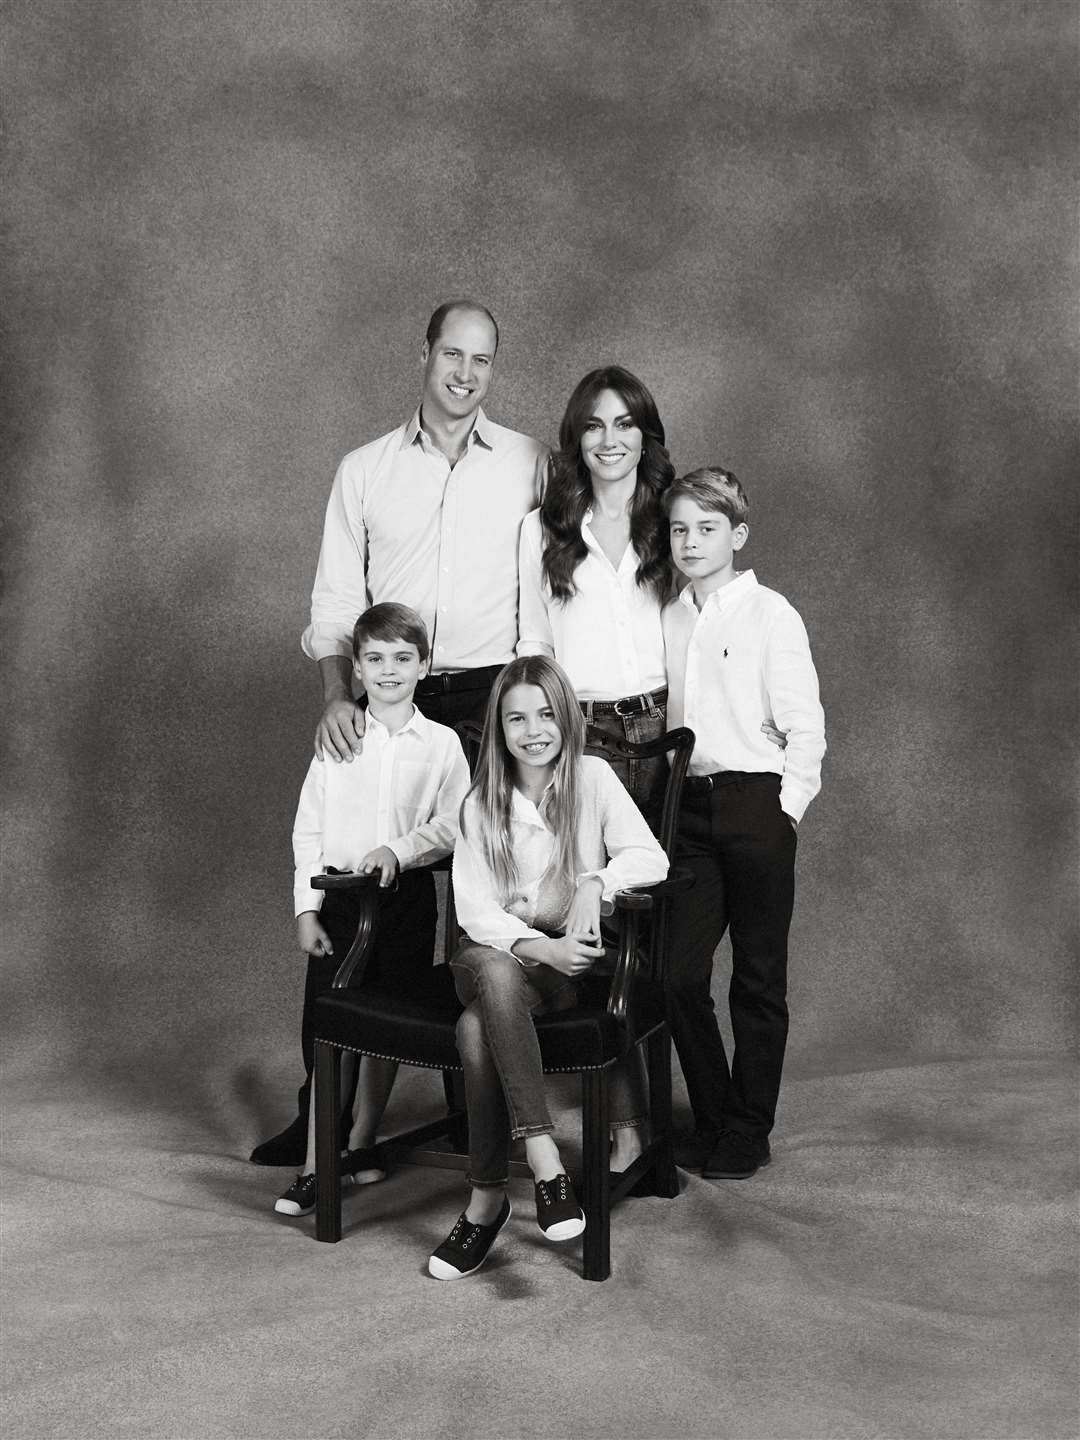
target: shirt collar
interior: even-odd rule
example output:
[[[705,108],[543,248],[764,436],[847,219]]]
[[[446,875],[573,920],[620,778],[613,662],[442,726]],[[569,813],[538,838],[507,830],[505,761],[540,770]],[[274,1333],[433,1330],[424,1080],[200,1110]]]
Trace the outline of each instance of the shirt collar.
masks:
[[[400,735],[409,732],[415,733],[421,740],[429,737],[431,722],[424,717],[414,704],[409,718],[395,734]],[[367,712],[366,717],[366,725],[374,727],[387,738],[392,738],[384,723],[374,714]]]
[[[475,442],[493,452],[495,438],[493,425],[480,407],[477,414],[468,442],[469,447]],[[431,442],[426,436],[420,421],[422,407],[418,406],[404,428],[402,443],[402,449],[416,444],[431,446]]]
[[[525,796],[517,787],[513,785],[511,799],[512,817],[520,822],[545,831],[549,831],[549,826],[545,822],[537,805]],[[546,795],[550,789],[550,783],[544,793]],[[541,796],[542,804],[544,796]]]
[[[727,585],[711,593],[702,608],[724,609],[758,585],[754,571],[751,569],[740,573]],[[678,596],[680,603],[696,613],[697,609],[694,598],[692,581],[685,586]]]
[[[594,516],[594,510],[590,507],[583,515],[580,528],[582,537],[588,549],[602,558],[606,561],[607,557],[592,531],[590,527]],[[628,543],[618,568],[620,572],[632,567],[636,571],[638,563],[638,557],[631,538]]]

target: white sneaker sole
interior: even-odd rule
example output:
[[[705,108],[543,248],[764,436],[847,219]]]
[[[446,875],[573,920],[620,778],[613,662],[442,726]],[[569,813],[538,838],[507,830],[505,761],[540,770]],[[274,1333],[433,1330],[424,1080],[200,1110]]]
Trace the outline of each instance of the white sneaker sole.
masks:
[[[546,1239],[555,1242],[561,1242],[577,1238],[583,1233],[586,1227],[586,1222],[584,1216],[577,1218],[555,1223],[545,1229],[541,1226],[542,1232]]]

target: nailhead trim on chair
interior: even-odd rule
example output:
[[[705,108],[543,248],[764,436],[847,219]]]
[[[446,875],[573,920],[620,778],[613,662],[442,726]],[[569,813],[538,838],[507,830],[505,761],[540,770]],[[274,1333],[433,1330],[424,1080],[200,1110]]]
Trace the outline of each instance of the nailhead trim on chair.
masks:
[[[316,1036],[316,1043],[326,1044],[336,1049],[383,1059],[420,1068],[464,1070],[460,1063],[454,1065],[447,1065],[418,1061],[413,1058],[408,1059],[379,1052],[373,1052],[357,1047],[338,1042],[326,1040]],[[616,1063],[615,1057],[601,1064],[560,1067],[544,1071],[545,1074],[568,1073],[580,1073],[587,1070],[596,1071],[608,1068]]]

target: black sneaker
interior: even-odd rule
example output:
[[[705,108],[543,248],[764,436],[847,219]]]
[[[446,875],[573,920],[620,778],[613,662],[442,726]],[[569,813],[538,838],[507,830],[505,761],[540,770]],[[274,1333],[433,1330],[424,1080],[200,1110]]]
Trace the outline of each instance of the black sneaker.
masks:
[[[485,1261],[498,1234],[508,1221],[512,1213],[509,1197],[504,1195],[503,1205],[494,1222],[489,1225],[476,1224],[468,1221],[463,1211],[445,1241],[441,1243],[429,1258],[428,1271],[434,1277],[441,1280],[455,1280],[475,1273]]]
[[[695,1129],[690,1133],[675,1141],[673,1151],[676,1164],[687,1170],[700,1170],[715,1148],[718,1136],[716,1131]]]
[[[341,1171],[343,1177],[349,1177],[355,1185],[375,1183],[386,1178],[387,1172],[378,1146],[348,1150],[341,1158]]]
[[[569,1178],[564,1172],[550,1180],[535,1182],[535,1190],[537,1222],[547,1239],[558,1242],[572,1239],[582,1234],[586,1227],[585,1217],[577,1201]]]
[[[316,1177],[313,1172],[298,1175],[292,1185],[276,1200],[274,1208],[276,1212],[294,1217],[308,1214],[314,1210],[316,1201]],[[353,1183],[352,1175],[343,1175],[341,1181],[343,1186]]]
[[[771,1157],[769,1143],[765,1137],[753,1136],[737,1130],[725,1129],[718,1134],[715,1145],[702,1168],[702,1177],[710,1179],[748,1179],[759,1169],[769,1164]]]

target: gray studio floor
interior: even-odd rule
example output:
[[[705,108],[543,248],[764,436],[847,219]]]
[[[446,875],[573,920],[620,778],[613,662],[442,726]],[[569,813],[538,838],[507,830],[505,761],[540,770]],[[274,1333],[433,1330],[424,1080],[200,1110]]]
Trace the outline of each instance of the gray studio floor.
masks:
[[[45,1437],[513,1437],[950,1438],[1060,1440],[1077,1434],[1074,1081],[1066,1064],[1021,1057],[840,1069],[790,1068],[773,1166],[751,1182],[712,1184],[690,1177],[677,1201],[631,1200],[615,1213],[612,1280],[597,1286],[578,1278],[578,1250],[547,1247],[531,1220],[528,1186],[515,1182],[516,1219],[485,1271],[467,1283],[441,1285],[424,1275],[425,1258],[460,1206],[460,1176],[408,1167],[346,1201],[346,1237],[337,1247],[316,1244],[311,1220],[283,1221],[270,1206],[286,1175],[246,1164],[247,1147],[278,1114],[270,1101],[288,1077],[251,1063],[166,1089],[153,1110],[67,1086],[50,1091],[22,1076],[9,1083],[4,1119],[5,1435],[11,1440]],[[425,1106],[434,1077],[414,1076],[395,1099],[399,1119]]]

